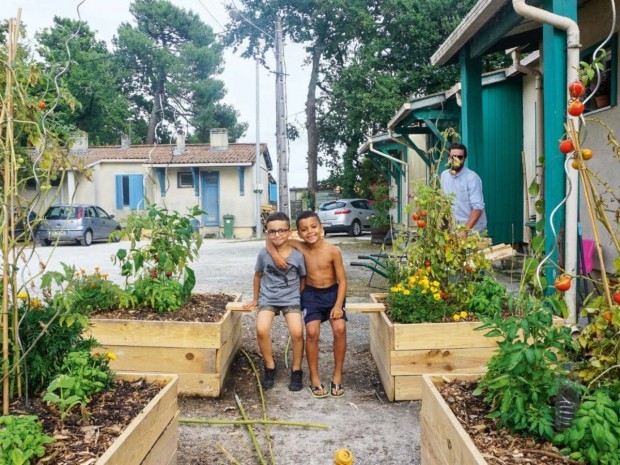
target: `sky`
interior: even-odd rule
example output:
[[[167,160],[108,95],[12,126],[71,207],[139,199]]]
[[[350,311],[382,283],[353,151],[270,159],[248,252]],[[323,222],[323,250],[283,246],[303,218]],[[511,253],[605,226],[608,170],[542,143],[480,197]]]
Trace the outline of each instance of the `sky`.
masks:
[[[310,70],[303,62],[305,52],[302,46],[285,41],[285,57],[287,76],[287,105],[289,122],[297,126],[301,136],[298,140],[290,142],[289,155],[290,160],[288,178],[289,187],[307,187],[307,140],[305,126],[305,101]],[[230,48],[224,52],[224,72],[218,77],[224,81],[228,93],[224,101],[234,106],[240,113],[240,120],[250,124],[246,133],[238,142],[256,143],[256,68],[254,60],[241,58],[240,53],[235,54]],[[77,7],[80,0],[0,0],[0,20],[16,16],[21,7],[21,20],[27,27],[28,36],[32,37],[36,31],[52,26],[54,15],[78,19]],[[129,10],[130,0],[84,0],[79,10],[81,18],[95,31],[98,39],[105,40],[111,45],[111,40],[121,22],[133,22]],[[262,67],[259,73],[259,135],[261,142],[267,143],[274,166],[272,176],[278,178],[275,127],[276,121],[275,98],[275,76]],[[205,23],[211,26],[216,33],[222,31],[228,19],[224,4],[232,4],[233,0],[171,0],[175,5],[196,12]],[[275,58],[270,54],[266,60],[271,69],[275,69]],[[318,179],[327,178],[328,172],[319,166]]]

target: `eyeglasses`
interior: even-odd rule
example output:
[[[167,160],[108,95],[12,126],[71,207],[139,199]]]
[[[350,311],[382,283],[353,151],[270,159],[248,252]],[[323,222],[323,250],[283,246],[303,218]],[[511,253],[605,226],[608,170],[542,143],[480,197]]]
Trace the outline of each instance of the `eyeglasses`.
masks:
[[[289,231],[289,229],[271,229],[267,230],[268,235],[273,236],[279,235],[283,235]]]

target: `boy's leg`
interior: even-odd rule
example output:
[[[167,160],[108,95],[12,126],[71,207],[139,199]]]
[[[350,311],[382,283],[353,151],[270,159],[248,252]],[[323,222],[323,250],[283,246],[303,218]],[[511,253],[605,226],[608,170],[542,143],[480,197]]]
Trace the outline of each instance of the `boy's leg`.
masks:
[[[285,317],[291,338],[293,358],[292,369],[294,371],[302,370],[302,364],[304,344],[303,335],[303,321],[301,313],[297,312],[288,312]]]
[[[321,320],[314,320],[306,323],[306,354],[310,375],[310,382],[311,386],[319,386],[321,383],[318,368],[319,349],[318,344],[320,333]]]
[[[333,331],[334,370],[332,379],[333,383],[338,385],[342,384],[342,375],[343,367],[346,351],[346,322],[342,319],[330,319],[330,323]]]
[[[256,328],[257,340],[261,354],[263,358],[265,367],[271,369],[275,368],[275,362],[272,351],[271,330],[272,322],[275,316],[275,312],[268,310],[259,310],[257,315]]]

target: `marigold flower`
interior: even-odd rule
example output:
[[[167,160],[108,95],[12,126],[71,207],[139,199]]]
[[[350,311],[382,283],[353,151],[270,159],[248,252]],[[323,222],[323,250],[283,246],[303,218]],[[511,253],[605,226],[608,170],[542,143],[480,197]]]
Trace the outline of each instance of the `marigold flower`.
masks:
[[[21,300],[26,300],[28,298],[28,294],[25,292],[21,292],[17,294],[17,298]]]
[[[101,277],[102,275],[103,279],[107,279],[109,275],[110,274],[102,274]]]
[[[460,320],[460,316],[458,314],[454,314],[453,316],[453,320],[455,321],[459,321]]]
[[[464,311],[460,312],[461,319],[462,318],[467,318],[468,314],[467,312]]]
[[[108,360],[115,361],[117,360],[117,358],[115,354],[110,352],[107,352],[105,355],[105,356]]]
[[[434,300],[439,301],[441,299],[441,295],[438,293],[434,293],[433,296]]]
[[[90,288],[94,288],[95,287],[95,283],[90,282],[92,283],[90,283]]]
[[[403,289],[403,294],[406,295],[410,295],[410,291],[406,289],[404,291]]]
[[[81,269],[81,274],[84,275],[86,274],[86,271],[83,269]]]
[[[425,289],[424,289],[420,292],[423,294],[427,294],[427,290]]]
[[[96,267],[94,268],[97,273],[100,269],[100,267]]]

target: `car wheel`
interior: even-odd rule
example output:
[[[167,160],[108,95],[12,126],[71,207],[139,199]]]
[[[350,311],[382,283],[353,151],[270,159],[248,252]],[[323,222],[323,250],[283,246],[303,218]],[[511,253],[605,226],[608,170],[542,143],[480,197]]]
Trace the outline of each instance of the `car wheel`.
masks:
[[[120,242],[121,238],[120,231],[122,230],[119,228],[120,229],[116,229],[114,234],[112,237],[112,242],[116,243]]]
[[[45,246],[49,246],[51,245],[51,241],[48,239],[43,239],[41,242],[42,245]]]
[[[91,230],[87,230],[84,234],[80,242],[82,246],[89,246],[92,244],[93,238],[93,234]]]
[[[356,237],[361,235],[362,233],[362,229],[361,224],[358,220],[354,220],[351,225],[349,229],[349,235]]]

